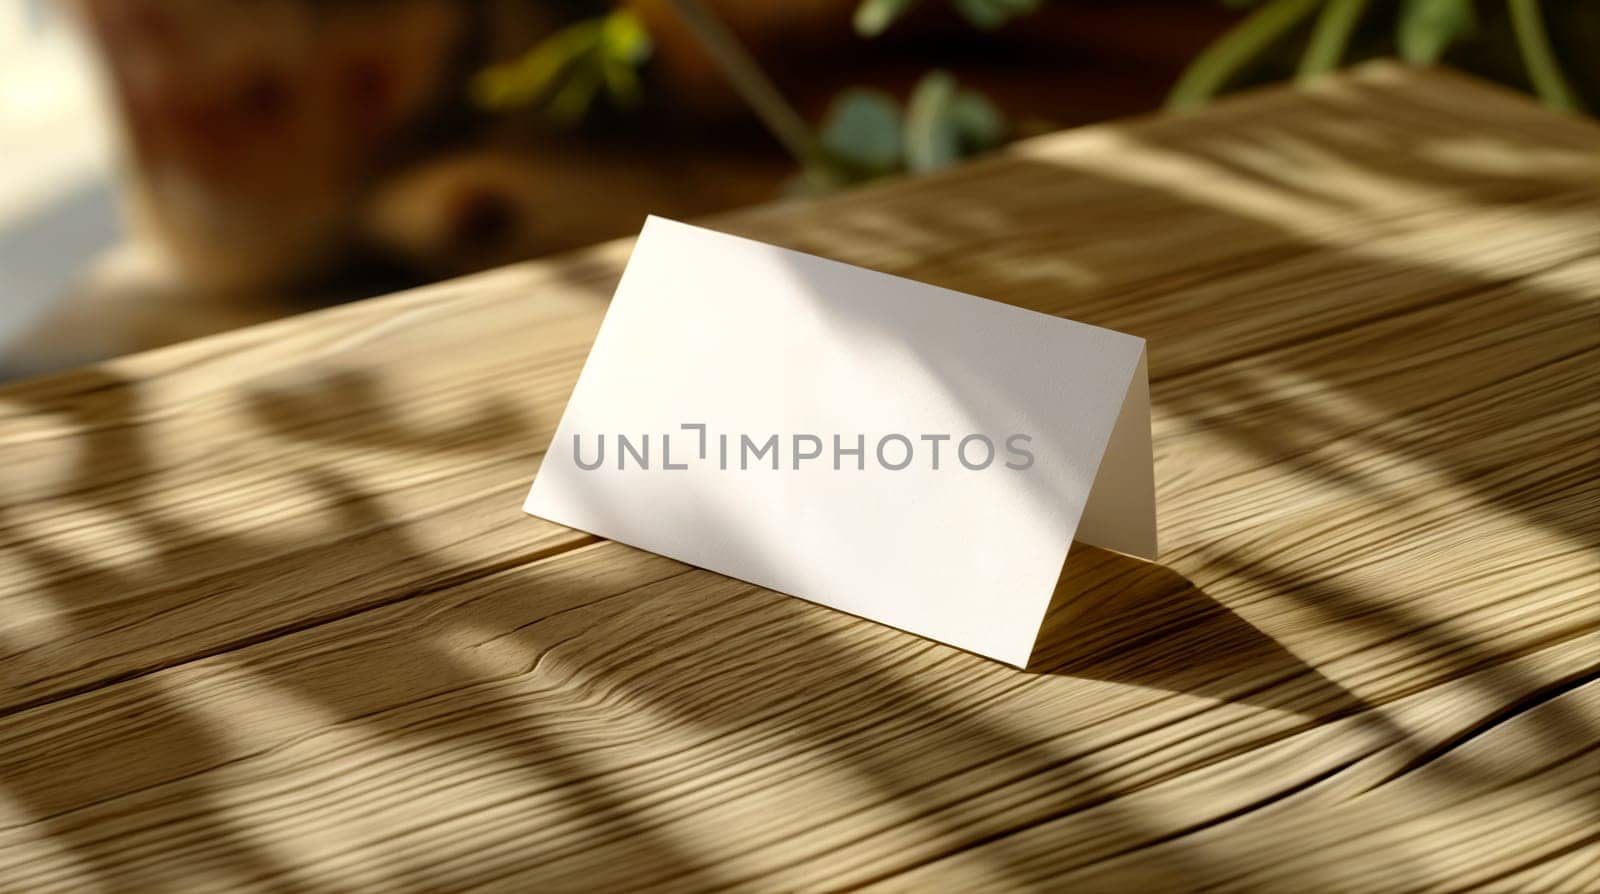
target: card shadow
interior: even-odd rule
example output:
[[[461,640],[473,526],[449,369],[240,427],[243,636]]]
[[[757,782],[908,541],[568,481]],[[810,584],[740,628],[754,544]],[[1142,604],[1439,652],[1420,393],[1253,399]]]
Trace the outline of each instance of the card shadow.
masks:
[[[1293,712],[1322,721],[1367,710],[1369,706],[1170,567],[1083,544],[1074,544],[1065,561],[1027,668],[1032,673],[1096,679]]]

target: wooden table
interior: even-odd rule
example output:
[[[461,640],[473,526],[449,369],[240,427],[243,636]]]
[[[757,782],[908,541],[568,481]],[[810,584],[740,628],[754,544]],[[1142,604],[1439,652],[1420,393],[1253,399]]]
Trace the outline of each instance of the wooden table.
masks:
[[[1028,673],[522,515],[518,506],[573,384],[629,247],[627,242],[153,352],[0,390],[0,885],[13,891],[194,888],[611,890],[624,888],[945,889],[1600,890],[1600,353],[1600,129],[1466,79],[1382,65],[1302,91],[1261,92],[1203,112],[1047,136],[946,175],[715,218],[714,227],[1143,335],[1150,341],[1164,561],[1158,565],[1080,549]]]

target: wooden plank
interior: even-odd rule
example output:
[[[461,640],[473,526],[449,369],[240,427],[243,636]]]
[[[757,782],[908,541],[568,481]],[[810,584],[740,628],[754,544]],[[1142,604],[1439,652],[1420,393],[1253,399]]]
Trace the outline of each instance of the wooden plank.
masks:
[[[1584,776],[1600,733],[1599,629],[1586,633],[1414,692],[1422,664],[1467,664],[1458,656],[1414,657],[1402,629],[1323,626],[1326,660],[1316,664],[1274,642],[1275,631],[1319,623],[1310,606],[1258,626],[1136,561],[1089,551],[1073,571],[1130,599],[1088,628],[1098,635],[1061,663],[1027,674],[611,543],[597,544],[543,562],[38,708],[4,725],[0,748],[13,820],[0,836],[0,875],[29,890],[78,887],[102,878],[145,888],[272,881],[330,886],[615,888],[654,884],[843,887],[924,867],[905,887],[926,890],[928,881],[1018,885],[1069,870],[1099,873],[1136,847],[1163,847],[1172,835],[1215,828],[1251,805],[1293,804],[1292,816],[1262,814],[1267,831],[1194,848],[1213,857],[1212,872],[1288,873],[1353,835],[1368,858],[1318,868],[1328,879],[1350,880],[1408,854],[1413,840],[1385,841],[1376,817],[1419,823],[1429,808],[1467,817],[1511,791],[1529,795],[1505,808],[1539,817],[1535,840],[1549,852],[1595,827]],[[1123,860],[1125,877],[1172,882],[1185,860]],[[1418,882],[1455,879],[1464,865],[1447,852],[1409,865]],[[1560,777],[1515,784],[1534,754]],[[1261,847],[1289,828],[1304,847]]]
[[[1600,685],[1593,662],[1600,638],[1593,634],[1383,706],[1381,713],[1360,714],[1269,743],[1193,774],[1145,787],[1119,800],[1061,811],[1060,817],[1030,826],[987,848],[965,849],[884,881],[883,890],[927,890],[934,884],[959,888],[996,882],[997,851],[1008,883],[1022,888],[1045,883],[1074,890],[1435,890],[1498,886],[1504,878],[1551,861],[1556,871],[1570,872],[1573,857],[1600,857],[1600,748]],[[1105,831],[1129,814],[1148,818],[1152,827],[1131,847],[1127,837]],[[1523,702],[1494,703],[1493,694],[1540,684]]]
[[[728,217],[724,228],[1151,335],[1163,565],[1077,550],[1029,674],[661,559],[520,518],[515,509],[593,331],[626,245],[214,339],[0,392],[1,523],[0,877],[24,888],[236,886],[832,888],[1224,886],[1346,888],[1562,885],[1591,877],[1600,663],[1600,411],[1593,400],[1600,327],[1598,132],[1452,78],[1376,67],[1307,96],[1267,92],[1204,114],[1050,137],[949,176]]]
[[[434,289],[273,324],[7,389],[0,398],[0,489],[9,496],[0,513],[0,711],[9,710],[458,581],[591,539],[520,514],[520,500],[559,417],[623,257],[613,245],[555,264],[508,270]],[[507,336],[483,346],[491,325]]]

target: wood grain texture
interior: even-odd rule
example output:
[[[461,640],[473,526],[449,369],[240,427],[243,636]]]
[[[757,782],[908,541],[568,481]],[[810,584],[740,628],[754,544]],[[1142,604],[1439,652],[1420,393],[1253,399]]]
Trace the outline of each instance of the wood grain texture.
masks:
[[[1031,668],[1021,671],[521,515],[518,509],[626,258],[626,243],[191,343],[0,391],[0,889],[301,888],[1081,890],[1596,890],[1600,883],[1600,128],[1454,76],[1376,65],[1303,91],[1263,92],[1190,115],[1061,133],[944,175],[710,220],[719,228],[1148,337],[1164,557],[1156,564],[1075,549]]]

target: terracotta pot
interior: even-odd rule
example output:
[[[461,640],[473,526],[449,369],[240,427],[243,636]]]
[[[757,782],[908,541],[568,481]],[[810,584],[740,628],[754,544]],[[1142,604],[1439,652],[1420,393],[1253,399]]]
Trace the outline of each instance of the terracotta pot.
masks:
[[[428,114],[466,33],[464,4],[442,0],[388,0],[382,3],[339,3],[308,0],[76,0],[75,5],[102,55],[123,121],[133,218],[168,249],[191,284],[210,290],[252,290],[286,284],[326,265],[349,243],[359,222],[361,198],[404,133]]]

